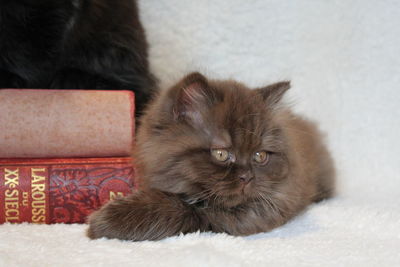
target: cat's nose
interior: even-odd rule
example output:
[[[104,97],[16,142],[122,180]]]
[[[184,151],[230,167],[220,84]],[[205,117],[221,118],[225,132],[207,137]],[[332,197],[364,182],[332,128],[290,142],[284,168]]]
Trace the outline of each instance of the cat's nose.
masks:
[[[245,174],[240,174],[239,177],[240,182],[246,184],[248,183],[254,178],[252,174],[250,173],[243,173]]]

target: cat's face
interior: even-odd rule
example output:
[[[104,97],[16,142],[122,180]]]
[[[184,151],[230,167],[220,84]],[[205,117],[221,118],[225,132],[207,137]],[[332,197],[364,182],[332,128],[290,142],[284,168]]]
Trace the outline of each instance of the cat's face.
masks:
[[[241,84],[234,82],[207,81],[201,74],[196,73],[188,76],[180,83],[168,91],[163,102],[148,121],[143,126],[146,137],[141,145],[143,161],[148,163],[146,177],[149,181],[149,186],[170,192],[183,193],[189,202],[204,200],[227,207],[234,206],[248,200],[266,198],[274,190],[274,186],[286,177],[289,168],[286,152],[287,145],[283,134],[274,117],[274,111],[282,95],[290,86],[285,82],[254,90],[250,90]],[[139,133],[139,144],[143,140]]]

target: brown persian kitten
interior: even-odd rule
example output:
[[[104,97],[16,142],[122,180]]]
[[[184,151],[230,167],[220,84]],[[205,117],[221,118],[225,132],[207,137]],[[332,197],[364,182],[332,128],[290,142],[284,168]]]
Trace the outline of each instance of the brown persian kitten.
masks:
[[[234,235],[247,235],[270,230],[283,224],[304,210],[309,204],[331,196],[334,188],[334,170],[331,158],[314,124],[294,114],[279,101],[290,86],[289,82],[281,82],[253,90],[238,82],[210,80],[198,73],[192,73],[170,89],[162,92],[145,113],[138,134],[135,155],[140,181],[140,189],[129,196],[110,202],[89,218],[88,236],[93,239],[104,237],[136,241],[143,240],[156,240],[182,233],[201,231],[224,232]]]

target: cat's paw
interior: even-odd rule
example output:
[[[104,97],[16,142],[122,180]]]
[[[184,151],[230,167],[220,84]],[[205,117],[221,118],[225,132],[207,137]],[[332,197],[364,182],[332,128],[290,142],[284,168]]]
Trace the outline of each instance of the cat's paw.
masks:
[[[157,191],[148,191],[146,192],[136,192],[124,198],[114,200],[110,202],[89,217],[89,228],[87,232],[88,237],[92,239],[96,239],[104,237],[135,241],[148,240],[157,240],[182,233],[191,232],[203,229],[201,221],[194,212],[181,201],[180,198],[173,194],[169,194]]]
[[[95,239],[104,237],[108,238],[134,241],[149,240],[153,240],[163,238],[164,229],[154,228],[153,224],[163,228],[168,226],[163,224],[163,212],[162,207],[165,206],[162,199],[163,193],[155,192],[136,192],[126,197],[111,201],[104,206],[98,211],[94,212],[89,218],[89,227],[87,231],[88,238]]]
[[[108,238],[114,238],[126,240],[136,240],[134,233],[135,233],[134,229],[137,222],[138,217],[136,216],[137,212],[136,203],[133,201],[131,196],[130,198],[118,199],[111,201],[99,210],[90,215],[89,220],[88,218],[89,227],[87,231],[87,236],[92,239],[96,239],[105,237]]]
[[[95,212],[89,217],[89,227],[86,232],[87,236],[91,239],[96,239],[104,237],[103,235],[103,231],[102,230],[104,226],[105,221],[102,221],[101,216],[98,216],[99,211]]]

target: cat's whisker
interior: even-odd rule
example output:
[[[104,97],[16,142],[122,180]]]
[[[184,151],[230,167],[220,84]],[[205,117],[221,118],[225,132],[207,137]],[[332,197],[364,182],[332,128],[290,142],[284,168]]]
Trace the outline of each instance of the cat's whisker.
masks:
[[[185,199],[186,202],[191,205],[197,203],[197,202],[202,201],[207,199],[213,194],[213,190],[211,189],[207,189],[195,194]]]
[[[259,196],[263,201],[264,202],[268,205],[273,213],[277,215],[281,215],[278,208],[277,208],[275,204],[271,199],[264,195],[260,194],[259,195]]]

